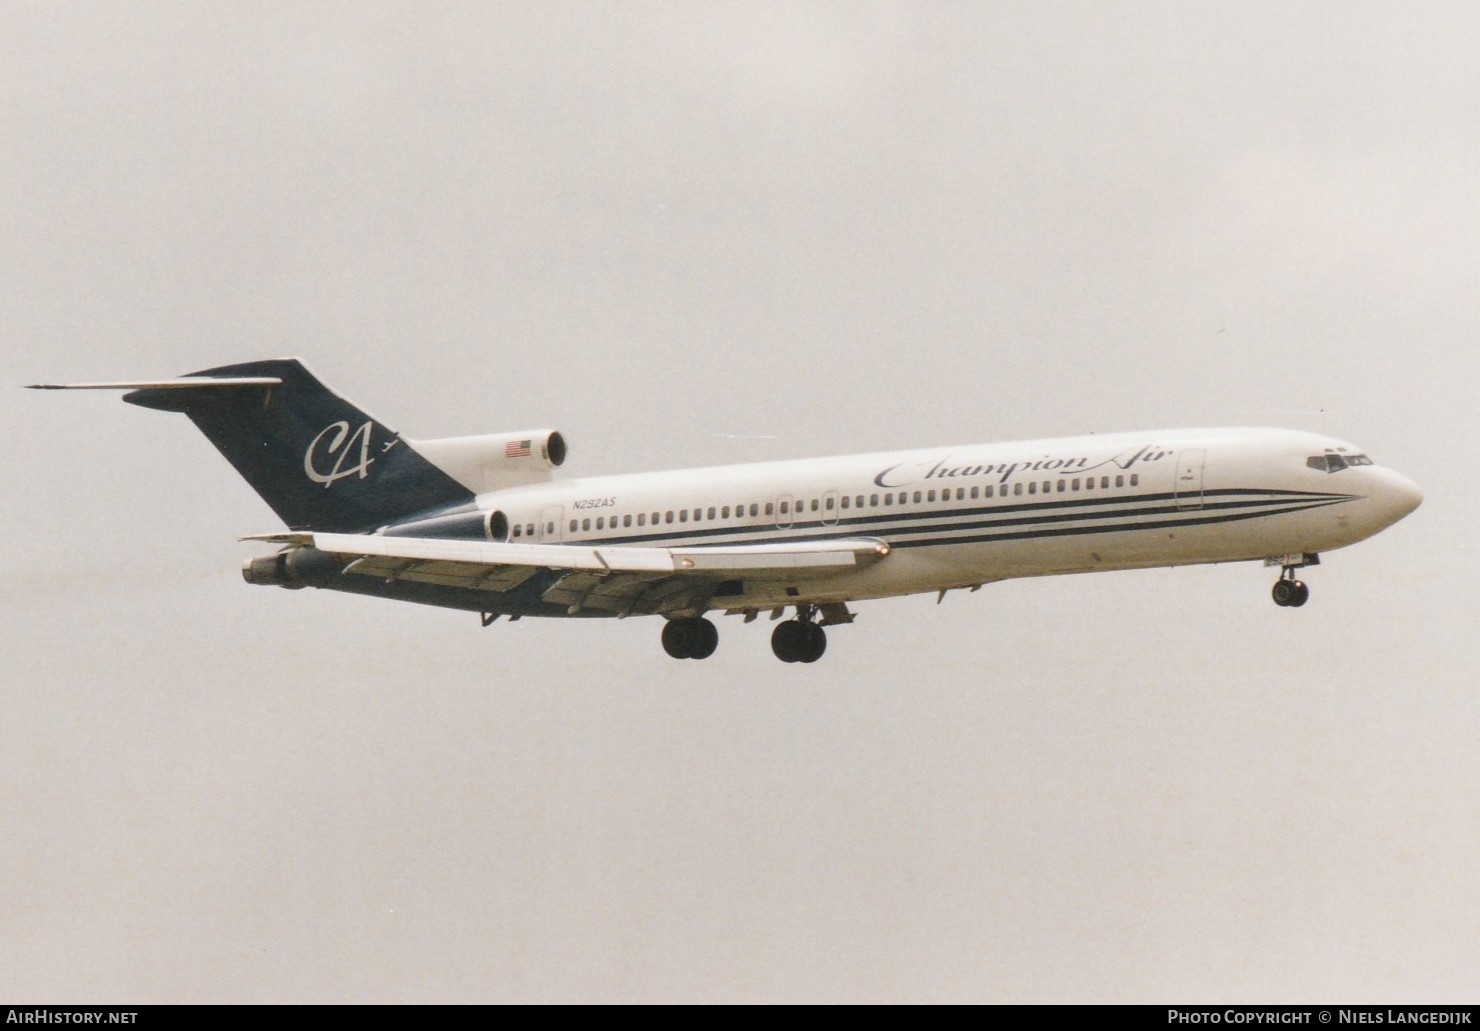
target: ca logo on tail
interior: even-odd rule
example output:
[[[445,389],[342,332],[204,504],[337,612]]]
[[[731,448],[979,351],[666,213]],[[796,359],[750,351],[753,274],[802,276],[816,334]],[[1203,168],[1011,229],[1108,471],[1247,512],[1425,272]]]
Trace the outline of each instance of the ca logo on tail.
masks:
[[[304,470],[309,479],[328,488],[336,481],[357,474],[361,480],[368,476],[368,467],[375,459],[369,455],[374,422],[368,420],[352,433],[349,421],[340,421],[325,427],[313,440],[304,453]],[[319,471],[316,455],[320,456],[324,462],[333,461],[332,467],[327,473]],[[358,441],[358,462],[346,465],[356,451]]]

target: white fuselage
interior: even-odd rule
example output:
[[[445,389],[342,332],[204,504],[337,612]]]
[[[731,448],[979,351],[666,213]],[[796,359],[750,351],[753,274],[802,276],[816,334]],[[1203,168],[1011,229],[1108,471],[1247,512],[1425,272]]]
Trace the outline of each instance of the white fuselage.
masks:
[[[1350,444],[1310,433],[1262,429],[1200,429],[1077,437],[575,479],[512,488],[479,495],[477,504],[512,542],[620,546],[728,545],[844,538],[874,538],[890,546],[887,560],[843,571],[800,571],[792,581],[745,581],[711,607],[735,610],[892,596],[965,587],[1012,577],[1288,557],[1327,551],[1353,544],[1392,524],[1417,506],[1422,496],[1411,480],[1371,462]]]
[[[479,612],[485,626],[504,616],[663,616],[663,649],[674,659],[704,659],[715,653],[719,633],[706,612],[772,612],[772,651],[785,663],[815,663],[826,651],[826,627],[854,620],[847,601],[965,588],[1014,577],[1262,559],[1282,567],[1270,595],[1278,607],[1301,608],[1310,590],[1294,573],[1326,552],[1366,539],[1405,516],[1422,501],[1418,487],[1348,444],[1311,433],[1266,429],[1168,430],[940,448],[555,481],[568,449],[559,431],[543,430],[417,441],[404,438],[329,389],[296,358],[236,363],[169,380],[35,385],[42,389],[126,389],[129,404],[186,414],[291,530],[253,537],[286,546],[242,564],[246,583],[295,589],[308,586]]]

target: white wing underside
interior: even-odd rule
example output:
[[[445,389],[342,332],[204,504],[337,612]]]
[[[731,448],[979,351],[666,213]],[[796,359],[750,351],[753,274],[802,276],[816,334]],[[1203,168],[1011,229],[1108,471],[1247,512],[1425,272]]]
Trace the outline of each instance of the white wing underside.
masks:
[[[843,539],[771,544],[667,548],[524,544],[327,533],[287,533],[254,536],[246,539],[312,546],[351,561],[344,572],[392,581],[406,581],[500,593],[513,589],[543,570],[564,574],[541,595],[545,602],[565,606],[572,615],[586,609],[627,615],[703,610],[720,582],[740,578],[752,580],[782,580],[850,570],[875,562],[889,554],[889,545],[875,539]]]

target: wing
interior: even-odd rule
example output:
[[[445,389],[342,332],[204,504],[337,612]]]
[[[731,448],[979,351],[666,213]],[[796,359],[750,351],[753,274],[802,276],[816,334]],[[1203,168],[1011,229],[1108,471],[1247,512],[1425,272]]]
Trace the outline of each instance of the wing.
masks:
[[[810,572],[846,571],[879,561],[890,553],[889,544],[877,539],[858,538],[750,545],[669,548],[523,544],[328,533],[285,533],[244,538],[314,547],[348,560],[344,573],[497,592],[510,591],[543,570],[561,574],[542,596],[545,601],[563,606],[573,615],[587,609],[626,615],[702,610],[723,582],[743,577],[749,579],[780,579]]]

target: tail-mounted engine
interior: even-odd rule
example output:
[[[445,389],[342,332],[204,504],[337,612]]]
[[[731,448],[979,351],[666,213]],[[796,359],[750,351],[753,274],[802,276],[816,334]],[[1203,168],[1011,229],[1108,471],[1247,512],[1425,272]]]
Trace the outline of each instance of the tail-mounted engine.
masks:
[[[292,589],[321,585],[341,572],[341,563],[330,554],[312,547],[292,547],[274,554],[246,560],[243,564],[242,573],[245,581],[253,585],[276,586]]]
[[[549,481],[553,470],[563,464],[566,456],[566,442],[558,430],[535,430],[408,442],[416,452],[475,494],[514,486]]]

